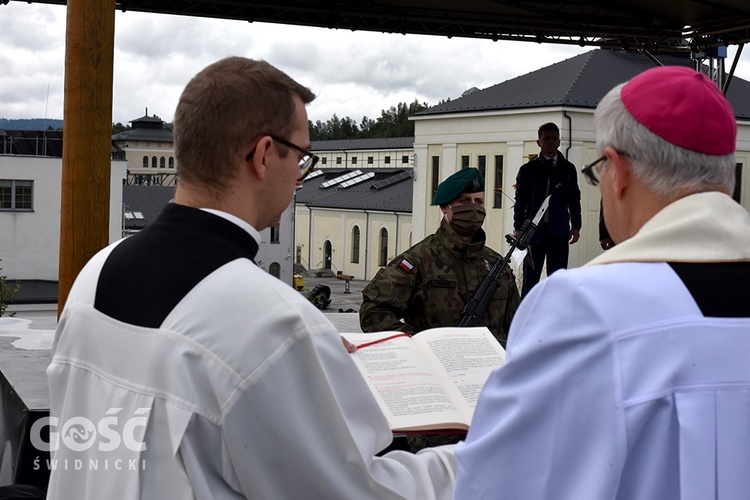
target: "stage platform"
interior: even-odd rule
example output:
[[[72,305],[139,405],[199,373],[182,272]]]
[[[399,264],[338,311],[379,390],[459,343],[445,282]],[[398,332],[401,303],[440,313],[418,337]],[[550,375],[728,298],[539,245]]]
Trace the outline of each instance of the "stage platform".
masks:
[[[38,450],[31,444],[30,431],[35,421],[49,415],[49,396],[45,370],[51,359],[51,348],[56,320],[54,311],[28,311],[28,317],[0,318],[0,444],[0,486],[12,484],[30,484],[45,488],[49,475],[47,464],[50,453]],[[44,428],[42,437],[48,442],[48,428]]]
[[[46,369],[51,359],[51,348],[56,326],[56,307],[24,305],[16,308],[16,318],[0,317],[0,486],[15,484],[29,484],[45,488],[49,477],[47,462],[50,453],[38,450],[31,444],[30,431],[35,421],[49,415],[49,395],[46,377]],[[330,309],[323,311],[340,332],[360,332],[358,313],[339,313]],[[49,428],[44,426],[41,435],[42,441],[49,442]]]

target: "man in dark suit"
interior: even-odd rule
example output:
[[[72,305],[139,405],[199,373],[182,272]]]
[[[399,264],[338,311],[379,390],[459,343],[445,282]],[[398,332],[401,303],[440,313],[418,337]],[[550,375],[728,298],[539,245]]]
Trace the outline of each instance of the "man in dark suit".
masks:
[[[581,219],[580,190],[578,186],[576,167],[558,151],[560,143],[560,133],[557,125],[550,122],[539,126],[537,143],[541,149],[540,154],[520,168],[516,180],[516,190],[514,212],[514,228],[518,237],[521,227],[526,219],[535,215],[545,198],[551,196],[548,209],[529,246],[529,255],[524,263],[522,297],[539,281],[545,260],[548,275],[559,269],[567,268],[570,244],[576,243],[580,237]]]

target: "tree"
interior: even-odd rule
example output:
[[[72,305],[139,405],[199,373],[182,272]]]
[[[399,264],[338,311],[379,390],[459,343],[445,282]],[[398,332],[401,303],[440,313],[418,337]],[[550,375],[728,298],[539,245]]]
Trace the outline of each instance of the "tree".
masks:
[[[131,127],[127,125],[123,125],[121,122],[117,122],[112,124],[112,135],[128,130],[131,130]]]
[[[363,135],[365,135],[369,133],[374,127],[376,122],[366,116],[364,116],[360,124],[360,130]]]
[[[373,120],[365,116],[358,125],[351,117],[340,118],[335,114],[326,122],[316,121],[315,123],[308,121],[311,141],[366,138],[378,138],[409,137],[414,135],[414,122],[410,121],[409,117],[430,107],[427,103],[420,103],[415,99],[411,104],[399,103],[387,110],[382,110],[379,118]]]
[[[0,274],[0,318],[4,315],[8,305],[13,302],[17,293],[20,289],[20,285],[17,281],[9,282],[7,276]],[[15,316],[15,312],[7,314],[10,316]],[[2,267],[0,267],[0,271],[2,271]]]

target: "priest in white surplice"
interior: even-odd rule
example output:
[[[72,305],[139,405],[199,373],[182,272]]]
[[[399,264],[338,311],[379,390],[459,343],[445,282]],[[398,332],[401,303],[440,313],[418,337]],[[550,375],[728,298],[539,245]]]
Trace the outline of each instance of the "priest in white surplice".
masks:
[[[392,434],[378,405],[333,326],[306,298],[254,264],[261,230],[275,226],[297,187],[318,161],[311,152],[305,104],[314,98],[312,92],[266,62],[232,56],[208,66],[189,82],[180,99],[174,121],[178,182],[174,199],[144,231],[103,249],[82,270],[67,300],[56,334],[52,363],[48,369],[55,438],[52,453],[56,466],[49,485],[49,499],[318,499],[451,498],[454,484],[453,446],[431,449],[415,454],[397,451],[376,457],[392,441]]]

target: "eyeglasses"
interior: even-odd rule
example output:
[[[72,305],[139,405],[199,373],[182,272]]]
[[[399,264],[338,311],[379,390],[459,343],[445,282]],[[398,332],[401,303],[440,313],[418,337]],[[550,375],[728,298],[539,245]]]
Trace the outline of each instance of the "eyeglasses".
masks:
[[[599,171],[595,167],[600,163],[606,160],[606,156],[602,156],[590,164],[584,167],[581,171],[584,175],[588,183],[592,186],[598,186],[599,182]]]
[[[600,180],[599,169],[595,168],[598,164],[606,160],[606,155],[604,155],[582,169],[581,172],[584,176],[589,184],[595,187],[599,185]],[[629,157],[632,159],[631,155],[627,153],[615,150],[619,156]]]
[[[303,156],[299,161],[298,165],[300,172],[300,177],[296,180],[301,181],[311,173],[319,161],[319,157],[311,152],[284,139],[278,136],[268,134],[273,140],[286,146],[294,149],[303,154]],[[254,148],[246,155],[246,160],[249,161],[253,156],[256,149]]]

